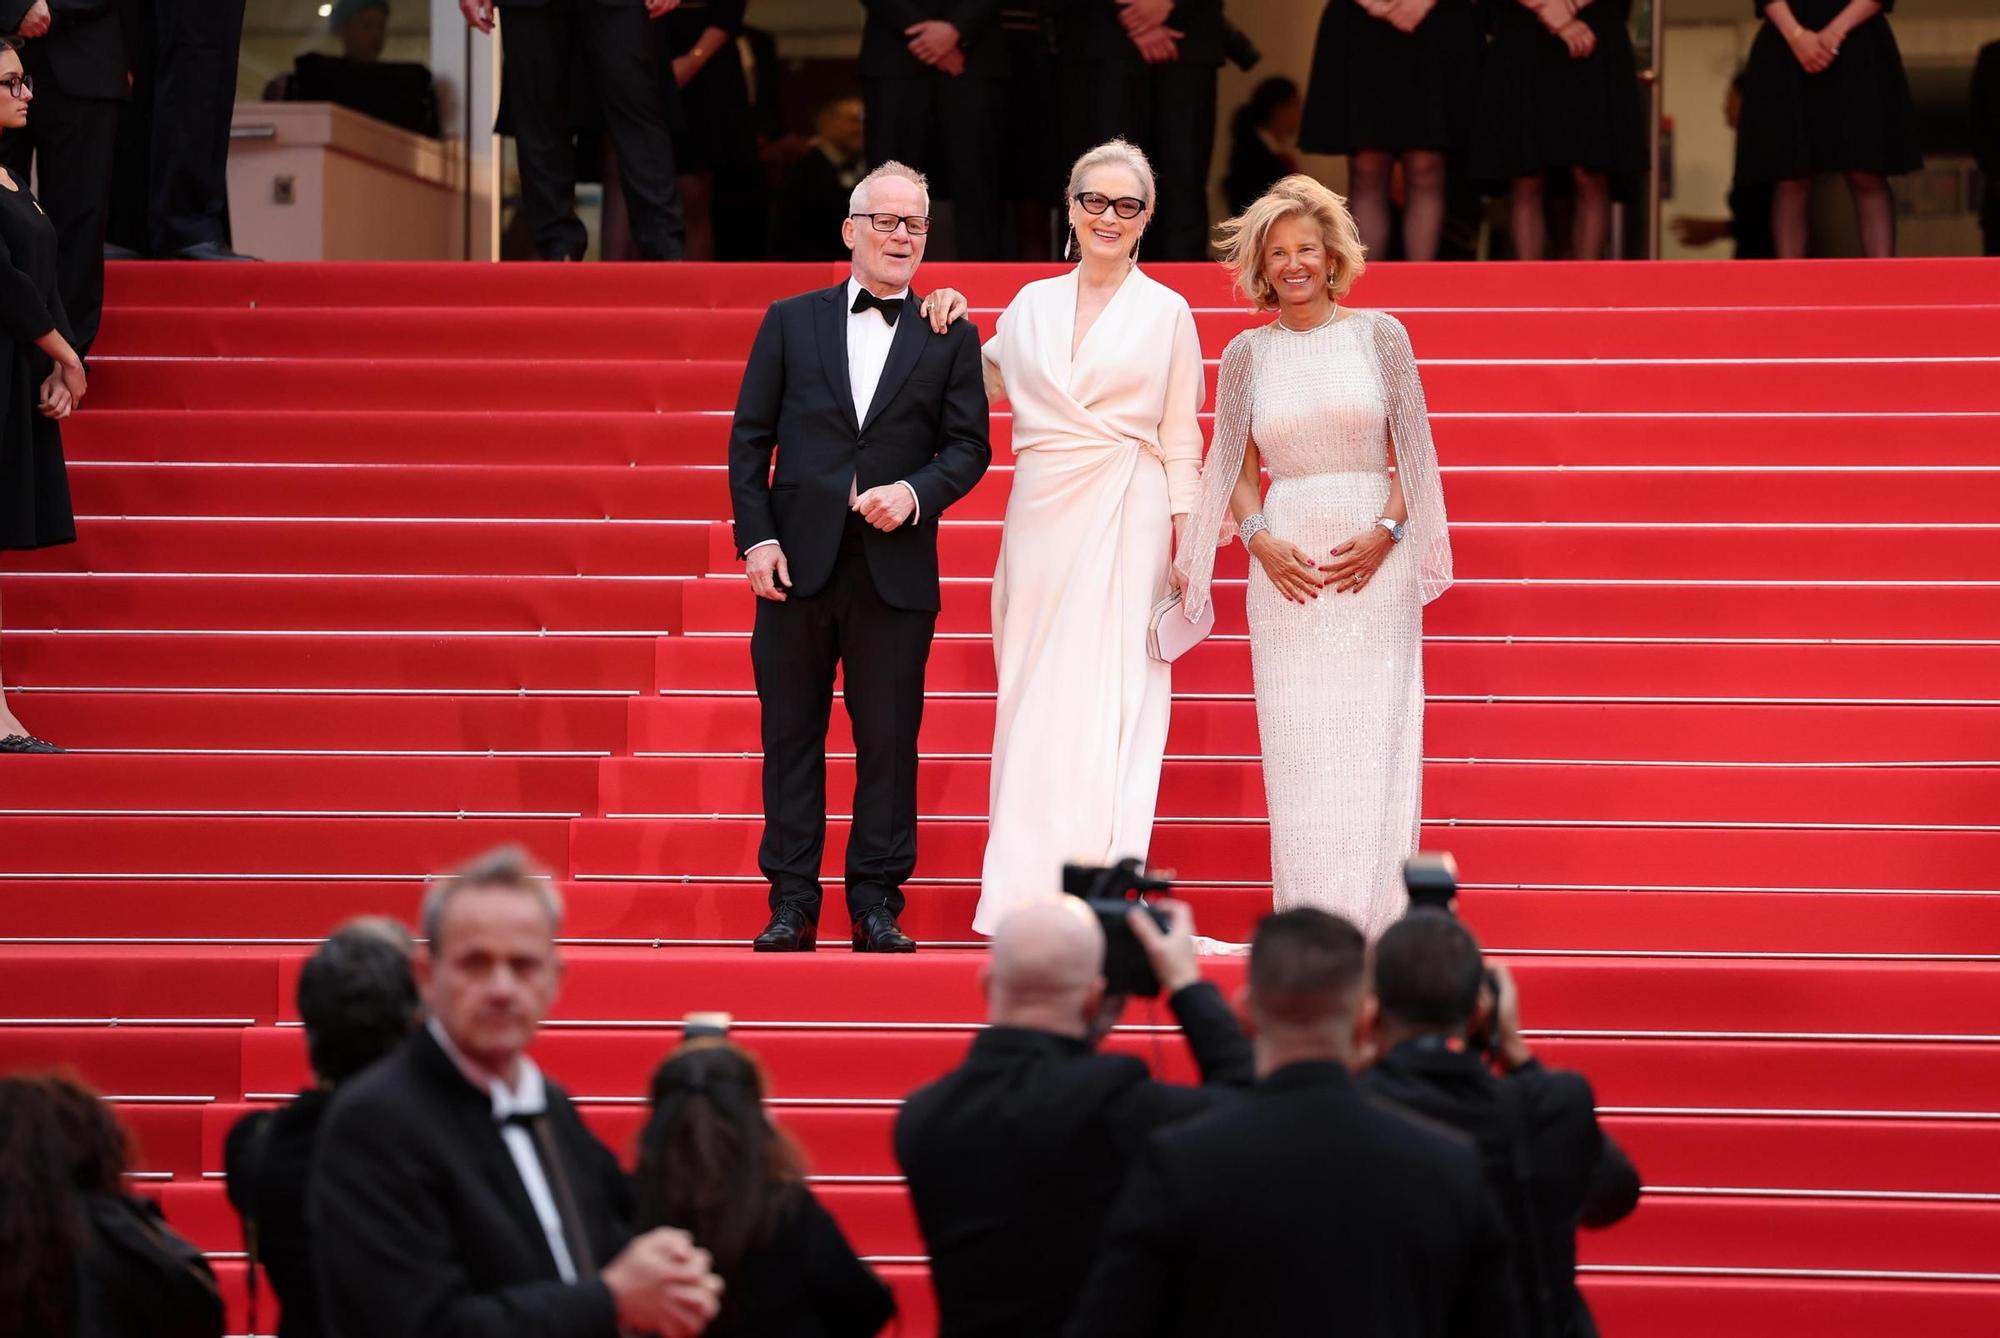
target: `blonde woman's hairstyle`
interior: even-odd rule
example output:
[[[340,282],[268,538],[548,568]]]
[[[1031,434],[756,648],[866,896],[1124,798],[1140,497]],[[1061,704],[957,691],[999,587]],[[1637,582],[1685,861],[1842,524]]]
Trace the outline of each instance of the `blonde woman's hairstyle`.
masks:
[[[1274,287],[1264,273],[1263,256],[1269,232],[1281,219],[1304,218],[1317,224],[1323,239],[1329,266],[1327,287],[1336,300],[1344,298],[1365,268],[1365,249],[1345,199],[1308,175],[1296,174],[1282,179],[1237,216],[1218,226],[1218,240],[1222,263],[1234,272],[1237,289],[1259,310],[1273,310],[1279,305]]]
[[[1156,202],[1156,186],[1154,173],[1148,157],[1140,148],[1119,137],[1099,145],[1087,151],[1076,160],[1071,170],[1065,201],[1065,207],[1082,188],[1083,179],[1094,168],[1109,165],[1122,165],[1129,169],[1140,182],[1147,213],[1151,213]]]
[[[857,183],[850,194],[849,207],[850,213],[872,212],[868,203],[872,184],[884,178],[897,177],[913,183],[923,192],[926,210],[929,206],[928,180],[923,173],[898,161],[888,160],[873,169]]]

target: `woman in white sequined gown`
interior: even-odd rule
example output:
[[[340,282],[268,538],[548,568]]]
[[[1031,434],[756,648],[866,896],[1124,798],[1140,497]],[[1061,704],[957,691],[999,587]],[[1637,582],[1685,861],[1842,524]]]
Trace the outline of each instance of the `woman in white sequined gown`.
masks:
[[[1277,909],[1310,906],[1341,915],[1374,939],[1406,910],[1399,865],[1416,850],[1419,830],[1423,707],[1421,609],[1451,582],[1451,556],[1438,470],[1420,381],[1404,327],[1388,313],[1346,310],[1337,303],[1362,267],[1362,249],[1343,201],[1311,178],[1292,176],[1224,227],[1225,247],[1244,295],[1279,319],[1236,336],[1222,357],[1215,434],[1190,534],[1212,533],[1233,513],[1252,552],[1247,608],[1270,829],[1274,899]],[[1191,544],[1181,557],[1190,617],[1206,606],[1214,549]],[[1273,481],[1259,504],[1260,463]]]

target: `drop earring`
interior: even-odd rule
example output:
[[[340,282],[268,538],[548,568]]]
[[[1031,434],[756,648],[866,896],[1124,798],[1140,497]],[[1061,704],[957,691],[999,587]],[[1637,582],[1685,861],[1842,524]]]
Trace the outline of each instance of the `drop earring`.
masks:
[[[1065,262],[1070,261],[1074,258],[1072,252],[1077,240],[1075,229],[1072,225],[1066,235],[1062,254]]]

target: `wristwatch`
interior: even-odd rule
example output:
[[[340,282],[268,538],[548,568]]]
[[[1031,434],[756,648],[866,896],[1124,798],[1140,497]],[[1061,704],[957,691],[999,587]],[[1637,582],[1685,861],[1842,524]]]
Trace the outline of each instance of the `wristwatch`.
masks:
[[[1387,517],[1379,517],[1376,523],[1387,531],[1394,543],[1399,543],[1403,540],[1406,530],[1406,523],[1397,522]]]

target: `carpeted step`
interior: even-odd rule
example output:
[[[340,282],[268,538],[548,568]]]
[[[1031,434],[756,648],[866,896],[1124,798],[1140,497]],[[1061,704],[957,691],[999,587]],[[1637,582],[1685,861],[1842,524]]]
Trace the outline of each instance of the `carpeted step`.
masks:
[[[1920,1333],[1969,1337],[1992,1332],[2000,1322],[2000,1286],[1992,1282],[1932,1282],[1897,1279],[1846,1280],[1814,1277],[1648,1276],[1633,1274],[1592,1274],[1581,1281],[1602,1332],[1626,1338],[1670,1338],[1695,1332],[1719,1338],[1761,1338],[1766,1335],[1811,1333],[1816,1338],[1869,1338],[1888,1333]]]
[[[140,1024],[99,1011],[96,1001],[83,999],[93,1010],[60,1027],[34,1018],[0,1024],[0,1074],[72,1069],[101,1094],[111,1098],[156,1098],[127,1104],[127,1112],[150,1111],[162,1104],[157,1098],[178,1097],[182,1109],[189,1100],[231,1099],[241,1090],[243,1037],[251,1034],[239,1025],[171,1026]],[[251,963],[232,957],[223,960],[222,970],[231,978],[218,984],[218,1002],[237,1002],[232,992],[242,990],[241,1003],[267,1015],[273,1004],[267,993],[275,981],[268,963]],[[154,982],[169,982],[183,977],[164,968]],[[177,1154],[178,1142],[155,1150],[161,1158]],[[10,1007],[37,1004],[33,997],[16,997]],[[161,1125],[172,1123],[170,1111],[158,1117]],[[204,965],[216,971],[219,959],[211,958]],[[176,1169],[156,1164],[134,1169]],[[191,1170],[202,1170],[198,1157]]]
[[[496,846],[515,842],[526,847],[558,876],[566,872],[570,821],[559,818],[384,818],[204,816],[203,817],[117,816],[0,816],[0,848],[7,849],[9,872],[31,876],[65,876],[190,874],[418,878],[453,867]]]

